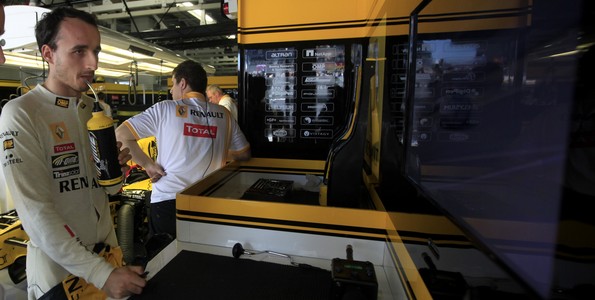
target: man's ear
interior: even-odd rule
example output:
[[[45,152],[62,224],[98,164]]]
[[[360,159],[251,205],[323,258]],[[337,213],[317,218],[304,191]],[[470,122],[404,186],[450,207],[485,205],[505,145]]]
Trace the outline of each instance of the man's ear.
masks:
[[[41,47],[41,55],[44,60],[50,64],[53,64],[53,52],[50,46],[46,44]]]
[[[185,79],[183,78],[182,77],[178,83],[179,86],[182,90],[183,92],[187,87],[187,83]]]

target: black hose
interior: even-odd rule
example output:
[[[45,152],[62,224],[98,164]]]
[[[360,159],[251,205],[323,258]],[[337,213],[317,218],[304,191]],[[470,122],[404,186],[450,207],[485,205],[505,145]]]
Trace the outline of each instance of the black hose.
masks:
[[[118,211],[117,220],[117,224],[116,231],[120,247],[123,253],[124,260],[127,264],[131,264],[134,259],[134,214],[135,210],[133,205],[128,203],[124,203]]]

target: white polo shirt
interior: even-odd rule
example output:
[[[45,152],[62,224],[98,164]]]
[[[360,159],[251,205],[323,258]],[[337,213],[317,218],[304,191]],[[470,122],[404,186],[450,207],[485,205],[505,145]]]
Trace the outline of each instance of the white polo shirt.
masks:
[[[185,95],[185,99],[179,100],[167,100],[157,103],[143,112],[128,119],[123,124],[127,126],[138,139],[155,135],[158,153],[156,162],[162,166],[167,174],[152,185],[151,203],[175,199],[176,193],[181,191],[210,173],[222,167],[226,163],[228,151],[239,153],[249,150],[249,144],[237,123],[230,115],[229,111],[221,106],[208,103],[200,93],[191,92]]]

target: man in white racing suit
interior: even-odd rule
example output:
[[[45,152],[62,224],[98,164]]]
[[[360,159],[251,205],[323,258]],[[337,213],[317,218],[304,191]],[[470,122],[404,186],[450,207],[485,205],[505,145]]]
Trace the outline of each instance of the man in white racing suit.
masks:
[[[93,99],[84,95],[97,67],[100,48],[100,37],[96,22],[91,14],[68,7],[60,7],[44,15],[37,25],[35,31],[41,55],[49,65],[49,73],[46,81],[26,94],[5,104],[0,119],[0,139],[3,144],[3,151],[0,159],[2,171],[7,181],[8,195],[13,202],[30,240],[27,251],[27,263],[26,268],[29,299],[38,299],[71,274],[85,280],[104,292],[104,297],[120,298],[140,293],[146,282],[142,275],[143,267],[116,267],[92,251],[95,245],[103,243],[114,247],[118,246],[110,213],[107,194],[117,192],[121,186],[112,186],[109,191],[99,186],[96,179],[97,173],[93,161],[86,123],[92,116]],[[131,157],[128,149],[123,149],[118,156],[120,164],[125,164]]]

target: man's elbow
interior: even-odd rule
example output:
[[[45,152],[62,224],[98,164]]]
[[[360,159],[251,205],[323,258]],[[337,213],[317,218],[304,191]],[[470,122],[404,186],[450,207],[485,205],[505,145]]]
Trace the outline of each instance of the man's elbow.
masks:
[[[245,151],[232,155],[233,159],[237,161],[246,161],[250,159],[251,157],[251,150],[249,149]]]

